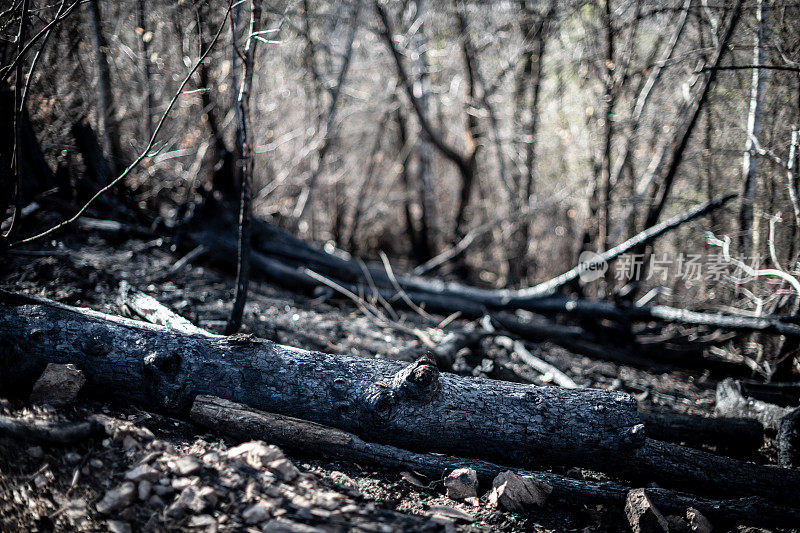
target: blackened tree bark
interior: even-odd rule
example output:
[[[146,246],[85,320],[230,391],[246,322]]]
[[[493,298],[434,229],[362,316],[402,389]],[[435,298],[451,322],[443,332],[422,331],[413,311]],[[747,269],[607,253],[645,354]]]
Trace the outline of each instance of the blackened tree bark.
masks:
[[[257,36],[261,22],[261,0],[251,0],[250,9],[250,26],[243,54],[243,72],[237,102],[239,123],[237,129],[237,151],[243,155],[240,163],[241,171],[238,252],[238,261],[234,302],[225,330],[226,334],[236,333],[240,328],[248,291],[250,258],[252,179],[254,163],[252,136],[249,125],[249,100],[252,84],[255,55],[258,41]]]

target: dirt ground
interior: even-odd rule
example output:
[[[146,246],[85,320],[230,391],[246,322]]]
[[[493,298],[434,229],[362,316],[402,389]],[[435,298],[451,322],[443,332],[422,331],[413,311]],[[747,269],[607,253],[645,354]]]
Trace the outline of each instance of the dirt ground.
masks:
[[[522,514],[493,510],[482,497],[477,507],[445,497],[442,480],[407,477],[397,471],[297,455],[291,451],[253,445],[249,452],[236,448],[239,443],[198,427],[106,399],[86,398],[67,408],[28,405],[24,399],[5,399],[0,391],[1,414],[40,419],[84,420],[91,414],[107,415],[106,435],[75,446],[43,447],[27,442],[0,438],[0,531],[159,531],[183,529],[247,531],[620,531],[629,529],[622,509],[589,504],[579,508],[549,504]],[[123,279],[200,326],[219,333],[225,324],[234,278],[199,259],[169,277],[164,275],[181,255],[166,239],[142,240],[92,234],[85,238],[74,237],[40,255],[14,256],[0,267],[0,288],[41,296],[114,314],[122,312],[115,300]],[[253,281],[242,331],[282,343],[332,353],[400,359],[421,341],[407,332],[375,324],[348,301],[322,301]],[[576,355],[545,342],[528,346],[535,355],[553,364],[582,386],[627,391],[646,406],[664,406],[680,412],[712,414],[716,381],[709,373],[677,371],[660,374]],[[547,385],[550,380],[525,366],[513,354],[486,339],[479,349],[458,356],[454,370],[463,374]],[[426,327],[446,317],[427,318],[398,312],[405,324]],[[258,454],[280,459],[289,459],[282,469],[257,468]],[[754,460],[768,461],[774,451],[767,445]]]

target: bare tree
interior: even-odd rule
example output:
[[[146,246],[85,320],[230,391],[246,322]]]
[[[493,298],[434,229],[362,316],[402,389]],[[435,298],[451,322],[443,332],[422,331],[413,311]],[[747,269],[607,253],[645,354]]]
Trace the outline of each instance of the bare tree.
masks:
[[[120,140],[120,130],[116,115],[116,106],[113,94],[108,56],[108,45],[102,26],[102,18],[99,0],[88,0],[87,5],[94,51],[94,57],[97,79],[98,109],[98,120],[100,128],[103,150],[110,159],[111,170],[113,174],[117,174],[124,166],[124,158]]]
[[[381,36],[388,47],[394,61],[400,83],[403,87],[424,133],[434,146],[443,156],[454,164],[458,170],[461,179],[460,200],[455,222],[454,235],[459,235],[463,230],[466,207],[474,180],[475,168],[476,146],[468,146],[465,154],[446,142],[441,133],[435,130],[418,95],[415,93],[413,84],[405,66],[403,59],[394,41],[394,31],[386,11],[378,0],[374,4],[376,13],[382,25]]]
[[[757,26],[753,49],[753,65],[749,108],[746,131],[747,136],[743,158],[743,166],[742,170],[743,182],[742,204],[739,215],[740,221],[740,244],[745,255],[750,255],[754,248],[754,239],[758,236],[753,230],[753,206],[755,194],[757,167],[757,160],[756,147],[758,143],[763,95],[763,71],[760,67],[764,62],[764,48],[766,41],[766,31],[767,23],[766,19],[767,3],[762,0],[757,0],[756,16]]]
[[[325,159],[333,139],[333,132],[338,110],[338,104],[341,92],[344,86],[349,69],[353,52],[353,45],[358,27],[358,22],[361,5],[361,0],[355,0],[351,14],[351,22],[341,66],[334,87],[329,91],[330,101],[326,117],[320,135],[319,144],[308,181],[296,202],[293,214],[294,221],[299,222],[307,211],[313,191],[322,172]]]
[[[520,28],[523,38],[523,52],[520,71],[517,76],[515,88],[515,114],[518,120],[524,121],[521,126],[524,149],[524,175],[516,174],[512,199],[514,211],[521,212],[528,207],[534,192],[536,169],[536,144],[540,121],[540,97],[543,78],[543,64],[548,35],[548,28],[557,8],[557,1],[550,2],[546,12],[539,16],[526,0],[520,0]],[[530,221],[520,223],[512,238],[512,253],[508,256],[509,279],[511,283],[523,281],[530,272],[528,252],[530,236]]]
[[[247,297],[249,279],[251,223],[252,180],[254,164],[252,133],[249,124],[249,105],[256,51],[261,22],[261,0],[251,0],[249,29],[242,56],[243,70],[237,100],[239,124],[237,126],[237,152],[242,154],[241,168],[238,256],[235,294],[233,306],[225,331],[229,335],[237,332],[241,326],[242,317]]]

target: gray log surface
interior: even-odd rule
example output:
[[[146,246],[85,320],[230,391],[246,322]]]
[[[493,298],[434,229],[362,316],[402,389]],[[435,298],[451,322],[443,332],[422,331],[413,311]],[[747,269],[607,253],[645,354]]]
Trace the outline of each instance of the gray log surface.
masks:
[[[590,466],[598,457],[623,455],[645,443],[634,398],[624,393],[593,390],[565,390],[443,374],[425,357],[410,365],[384,360],[311,352],[244,335],[224,336],[179,333],[163,327],[45,301],[16,297],[16,301],[0,305],[0,364],[7,371],[0,373],[0,390],[28,387],[49,362],[73,363],[85,373],[87,391],[160,411],[186,414],[197,394],[213,395],[264,410],[331,425],[358,434],[370,440],[418,450],[502,459],[513,464],[561,464]]]

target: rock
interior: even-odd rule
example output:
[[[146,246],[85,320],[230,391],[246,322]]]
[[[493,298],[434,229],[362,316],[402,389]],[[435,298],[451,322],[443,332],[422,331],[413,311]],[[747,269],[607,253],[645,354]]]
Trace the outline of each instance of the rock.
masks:
[[[244,460],[248,464],[254,468],[261,469],[265,467],[272,462],[284,458],[284,454],[278,447],[271,445],[267,445],[260,441],[251,441],[239,445],[228,450],[227,454],[228,458]]]
[[[176,474],[183,476],[189,476],[199,471],[201,467],[200,463],[193,456],[185,455],[173,462],[175,463],[170,465],[172,471]]]
[[[48,481],[47,476],[43,475],[44,474],[40,474],[34,477],[34,485],[35,485],[37,489],[41,489],[48,485]]]
[[[31,446],[27,448],[27,452],[29,456],[35,459],[40,459],[44,457],[44,452],[42,447],[37,445],[38,446]]]
[[[319,533],[324,532],[324,530],[298,522],[296,522],[282,518],[277,518],[271,520],[264,525],[261,532],[268,533]],[[366,528],[367,524],[359,524],[360,528],[369,531],[380,531],[380,529]],[[381,524],[376,524],[380,526]]]
[[[699,533],[710,533],[713,531],[713,527],[709,520],[698,510],[692,507],[689,507],[686,512],[686,516],[691,531]]]
[[[115,520],[108,520],[107,523],[108,531],[112,533],[131,533],[132,529],[129,523],[121,521]]]
[[[155,493],[160,496],[167,496],[171,494],[176,490],[172,486],[168,485],[163,485],[159,483],[153,486],[152,488]]]
[[[177,519],[181,518],[187,514],[198,514],[209,508],[216,505],[217,499],[215,491],[210,487],[198,487],[191,485],[186,487],[171,505],[167,508],[166,513],[168,517]]]
[[[122,441],[122,446],[125,451],[135,450],[141,447],[141,445],[138,440],[137,440],[131,435],[125,435]]]
[[[178,490],[182,490],[189,486],[193,484],[196,478],[180,477],[182,478],[177,478],[173,479],[170,483],[173,489]]]
[[[675,515],[666,515],[665,519],[668,525],[669,533],[690,533],[691,531],[688,523],[683,517]]]
[[[136,485],[130,481],[126,481],[116,488],[108,491],[100,501],[96,503],[96,508],[99,513],[104,514],[108,514],[123,508],[132,503],[136,495]]]
[[[271,510],[269,506],[263,502],[259,502],[252,505],[242,512],[242,518],[246,524],[255,524],[260,523],[270,518],[270,512]]]
[[[494,507],[501,507],[510,511],[523,511],[532,505],[542,506],[552,491],[552,486],[531,476],[520,476],[511,471],[505,471],[496,476],[493,482],[493,487],[488,496],[489,504]]]
[[[70,464],[77,464],[82,460],[82,456],[80,454],[70,451],[72,452],[67,452],[64,456],[65,461]]]
[[[284,482],[290,482],[296,479],[300,473],[299,471],[292,462],[285,458],[281,458],[270,462],[266,467]]]
[[[141,480],[138,485],[138,498],[143,501],[147,501],[150,496],[152,491],[152,483],[147,480]]]
[[[188,523],[189,527],[202,528],[212,528],[217,526],[217,522],[212,515],[204,514],[203,515],[193,516],[190,518]]]
[[[452,499],[457,500],[476,497],[478,486],[477,472],[473,469],[469,468],[460,468],[454,470],[446,476],[444,483],[447,490],[447,496]]]
[[[475,520],[473,516],[461,510],[454,507],[442,505],[431,505],[429,509],[433,517],[438,517],[465,521],[468,522],[472,522]]]
[[[161,497],[156,494],[153,494],[148,500],[148,505],[153,506],[151,507],[162,508],[165,504],[165,503]]]
[[[198,493],[199,497],[203,499],[209,508],[212,508],[216,506],[218,502],[218,496],[216,491],[211,487],[207,486],[199,487]]]
[[[627,497],[625,508],[625,513],[629,523],[634,533],[667,533],[669,529],[668,523],[662,514],[652,503],[643,488],[629,490]]]
[[[73,402],[86,381],[85,374],[72,364],[65,364],[49,363],[34,385],[30,397],[31,403],[40,404],[49,404],[55,406],[67,405]]]
[[[103,461],[98,458],[94,458],[89,461],[89,465],[93,468],[94,468],[98,469],[103,467]]]
[[[125,473],[125,479],[136,482],[139,482],[145,480],[151,482],[155,482],[161,477],[161,473],[153,467],[144,463],[132,469]]]

